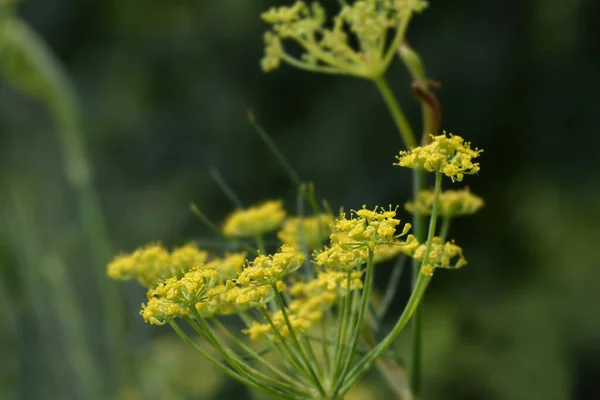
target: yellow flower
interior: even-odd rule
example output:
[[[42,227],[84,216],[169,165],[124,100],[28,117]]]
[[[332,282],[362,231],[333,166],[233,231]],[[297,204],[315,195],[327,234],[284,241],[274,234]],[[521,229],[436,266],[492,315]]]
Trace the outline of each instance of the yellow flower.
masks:
[[[261,255],[257,256],[246,268],[239,273],[236,282],[243,286],[248,286],[269,285],[282,279],[289,274],[302,266],[305,257],[304,254],[293,247],[287,245],[283,245],[280,251],[272,255],[267,256]]]
[[[277,235],[280,240],[285,244],[298,248],[312,250],[320,247],[325,239],[331,234],[333,218],[330,214],[321,214],[311,217],[298,218],[300,217],[289,218],[285,221],[282,228]]]
[[[242,286],[238,285],[232,281],[226,281],[226,289],[221,296],[221,302],[226,302],[235,308],[236,311],[242,311],[250,307],[261,307],[272,299],[274,294],[270,285],[250,286]],[[282,281],[276,281],[276,287],[279,292],[285,290],[286,286]]]
[[[324,266],[328,269],[338,271],[350,271],[366,263],[368,256],[368,251],[366,247],[348,248],[338,242],[334,242],[330,247],[325,247],[322,251],[314,253],[314,262],[318,265]]]
[[[120,280],[137,279],[142,286],[149,288],[154,287],[161,280],[173,277],[180,277],[187,271],[204,263],[208,257],[208,253],[198,249],[194,244],[190,244],[177,248],[171,253],[159,244],[150,244],[140,248],[129,254],[122,254],[116,257],[107,267],[107,273],[110,278]]]
[[[143,305],[140,313],[146,322],[161,325],[173,318],[188,314],[193,306],[197,308],[199,303],[209,303],[211,299],[210,289],[215,286],[218,278],[218,272],[214,270],[205,269],[199,266],[186,273],[179,279],[174,277],[159,283],[157,287],[148,291],[148,303]]]
[[[401,220],[393,218],[397,215],[394,209],[368,210],[364,205],[361,210],[353,211],[349,220],[343,213],[336,221],[334,233],[330,236],[331,240],[330,246],[314,254],[314,262],[331,270],[344,271],[350,271],[366,263],[368,258],[368,248],[372,249],[378,263],[394,255],[389,246],[398,247],[400,252],[402,247],[413,243],[414,237],[410,234],[404,243],[398,239],[407,234],[411,227],[408,223],[404,225],[401,232],[397,233],[396,228],[400,225]],[[382,250],[377,252],[382,245]]]
[[[223,227],[224,235],[236,237],[257,236],[277,229],[280,226],[286,215],[282,201],[278,200],[273,200],[245,209],[239,209],[234,211],[226,220]]]
[[[199,249],[195,244],[191,243],[174,249],[171,253],[171,258],[170,262],[174,268],[178,270],[185,271],[198,266],[205,263],[208,257],[208,253]]]
[[[265,35],[265,56],[261,62],[263,69],[268,72],[277,68],[283,60],[293,66],[312,71],[353,75],[366,78],[375,78],[381,76],[389,64],[398,45],[403,38],[406,26],[412,13],[423,11],[427,2],[420,0],[398,0],[390,1],[368,0],[358,0],[351,4],[344,4],[338,14],[328,23],[325,9],[317,2],[313,2],[310,6],[301,0],[290,6],[273,8],[262,14],[263,20],[272,26],[272,30]],[[297,43],[302,49],[302,54],[298,59],[285,52],[281,40],[289,40]],[[389,41],[390,32],[395,31],[394,39]]]
[[[445,218],[449,218],[474,214],[483,206],[484,202],[480,197],[474,194],[468,189],[458,190],[447,190],[440,193],[439,198],[439,215]],[[405,207],[408,212],[414,214],[416,210],[420,215],[430,215],[432,210],[434,194],[432,190],[425,190],[418,194],[416,202],[410,202],[406,203]]]
[[[350,220],[343,214],[336,220],[335,227],[335,231],[331,236],[332,243],[339,243],[348,246],[353,244],[360,245],[367,245],[374,250],[376,245],[393,243],[398,238],[407,234],[411,227],[410,223],[405,224],[401,232],[397,234],[396,227],[400,224],[401,220],[394,218],[397,212],[390,207],[389,211],[381,208],[378,212],[378,206],[373,210],[368,210],[364,204],[362,209],[357,211],[352,211]]]
[[[421,272],[425,275],[432,276],[435,268],[457,269],[465,266],[467,262],[463,255],[462,249],[452,241],[444,242],[440,237],[433,237],[429,255],[427,259],[427,264],[423,266]],[[419,261],[423,261],[426,250],[426,243],[425,243],[418,246],[411,255],[414,258]]]
[[[161,298],[151,297],[146,304],[142,304],[142,308],[140,312],[145,322],[155,325],[163,325],[171,319],[182,314],[178,305]]]
[[[462,137],[450,134],[445,132],[441,135],[437,136],[432,136],[433,142],[425,146],[415,148],[410,151],[403,151],[395,158],[399,161],[393,165],[404,167],[413,168],[423,168],[430,172],[439,172],[449,177],[453,180],[462,181],[465,174],[476,174],[480,169],[479,164],[472,161],[478,157],[482,151],[478,149],[472,150],[469,142],[465,142]]]

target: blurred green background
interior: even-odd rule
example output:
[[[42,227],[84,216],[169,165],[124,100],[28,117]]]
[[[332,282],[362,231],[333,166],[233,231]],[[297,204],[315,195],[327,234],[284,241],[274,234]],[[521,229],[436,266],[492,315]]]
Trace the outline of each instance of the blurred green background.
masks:
[[[267,76],[259,70],[264,26],[258,14],[278,1],[219,0],[154,2],[139,0],[29,0],[19,5],[14,16],[2,0],[0,18],[20,18],[47,43],[72,79],[83,121],[65,109],[70,99],[52,96],[26,73],[15,54],[0,39],[0,216],[0,399],[187,399],[256,396],[218,374],[176,341],[168,328],[146,326],[137,314],[145,293],[134,285],[109,282],[103,269],[114,254],[158,239],[170,246],[192,240],[217,251],[211,235],[188,209],[196,201],[215,221],[221,221],[232,207],[209,173],[214,166],[247,204],[266,198],[283,197],[293,211],[296,193],[283,170],[249,125],[245,111],[251,107],[302,177],[315,183],[318,193],[335,208],[404,202],[411,193],[410,172],[390,166],[402,143],[373,84],[349,78],[312,75],[285,67]],[[481,173],[464,181],[487,201],[484,210],[474,217],[456,222],[452,235],[464,249],[470,265],[461,271],[437,273],[425,303],[424,399],[600,399],[600,301],[600,227],[600,120],[600,2],[592,0],[431,1],[430,8],[413,22],[407,37],[425,61],[429,76],[441,82],[442,128],[462,135],[484,150]],[[415,127],[419,127],[419,108],[409,91],[409,77],[399,61],[393,64],[388,77]],[[408,279],[405,275],[393,314],[399,314],[407,295]],[[382,288],[389,271],[379,268],[378,282]],[[388,398],[390,393],[380,392],[372,398]]]

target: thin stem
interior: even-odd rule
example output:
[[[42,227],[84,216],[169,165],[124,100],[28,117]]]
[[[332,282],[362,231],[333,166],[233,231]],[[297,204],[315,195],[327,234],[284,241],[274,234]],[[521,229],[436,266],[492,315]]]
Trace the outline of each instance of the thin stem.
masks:
[[[381,94],[392,116],[402,138],[405,147],[408,149],[415,147],[417,142],[416,141],[414,133],[395,96],[385,78],[383,75],[373,80]]]
[[[411,367],[409,379],[411,388],[415,394],[420,390],[421,374],[422,332],[422,311],[418,308],[412,320],[411,355]],[[419,194],[425,189],[427,184],[426,173],[424,169],[418,168],[413,171],[413,201],[417,200]],[[417,208],[413,216],[413,225],[416,238],[421,244],[425,239],[425,234],[426,217],[420,213]],[[421,264],[416,259],[412,259],[412,290],[416,290],[417,281],[420,275]]]
[[[353,334],[355,332],[356,322],[358,320],[359,306],[359,295],[358,291],[350,291],[349,297],[350,297],[349,305],[350,303],[349,314],[346,318],[345,328],[343,332],[341,353],[339,361],[336,364],[336,372],[334,384],[340,380],[343,375],[343,371],[345,363],[349,356],[351,351]],[[349,288],[350,281],[348,281],[348,286]]]
[[[299,357],[297,352],[293,349],[281,334],[281,333],[277,327],[274,323],[268,312],[265,308],[262,308],[261,311],[264,317],[272,328],[274,334],[281,343],[293,362],[299,370],[303,372],[308,378],[312,380],[313,378],[308,372],[306,367]]]
[[[230,332],[218,319],[213,317],[211,319],[213,322],[219,329],[222,332],[233,342],[243,350],[248,353],[251,357],[257,361],[267,369],[284,380],[292,384],[293,385],[297,385],[297,380],[291,377],[258,354],[235,335]]]
[[[259,235],[256,236],[256,240],[257,246],[261,254],[267,254],[265,243],[263,236],[259,234]]]
[[[332,67],[317,65],[312,65],[297,59],[284,52],[281,59],[290,65],[299,69],[304,70],[310,72],[321,73],[335,75],[349,75],[349,73],[340,69]]]
[[[257,255],[257,250],[244,242],[230,237],[224,234],[222,230],[212,221],[205,215],[195,203],[190,206],[191,211],[204,223],[204,225],[214,232],[219,236],[231,243],[236,245],[242,248],[251,254]]]
[[[248,114],[248,118],[257,133],[274,156],[276,157],[287,173],[290,179],[295,185],[300,186],[302,182],[298,174],[294,169],[289,163],[277,145],[271,137],[263,127],[257,122],[255,117],[253,113],[249,111]]]
[[[379,306],[375,314],[376,318],[376,330],[378,329],[381,321],[384,317],[391,304],[394,297],[396,293],[398,284],[403,273],[406,260],[406,256],[399,256],[396,261],[396,263],[389,278],[386,290]]]
[[[328,376],[330,372],[331,363],[330,356],[330,335],[331,315],[331,311],[328,309],[324,314],[324,318],[322,319],[320,324],[321,328],[322,344],[322,352],[324,360],[323,376]]]
[[[247,364],[235,358],[231,350],[222,343],[214,334],[211,328],[205,320],[200,315],[197,311],[193,312],[199,323],[200,327],[195,323],[191,317],[186,317],[186,319],[192,328],[198,333],[206,338],[223,356],[226,361],[236,370],[251,380],[255,381],[259,385],[263,385],[270,388],[275,388],[284,393],[289,390],[290,386],[274,379],[258,371]],[[297,389],[291,388],[295,391]]]
[[[321,382],[305,352],[298,339],[291,323],[288,316],[285,305],[281,296],[275,284],[271,285],[275,295],[275,297],[293,342],[298,349],[300,356],[306,365],[308,371],[313,377],[319,391],[323,394],[325,393]],[[318,361],[312,360],[316,363]]]
[[[334,353],[334,364],[332,370],[333,373],[332,380],[337,382],[339,375],[342,356],[345,348],[344,344],[346,335],[346,331],[350,312],[352,293],[350,290],[351,278],[351,271],[347,271],[347,292],[343,299],[341,308],[338,312],[338,320]]]
[[[398,28],[396,34],[385,55],[383,59],[383,63],[382,74],[387,70],[395,54],[397,49],[404,37],[409,23],[412,16],[412,12],[403,19]]]
[[[269,389],[259,385],[237,373],[207,353],[186,335],[174,320],[169,321],[169,323],[172,328],[182,340],[193,348],[202,356],[218,368],[231,377],[254,389],[269,393],[272,393]],[[292,399],[293,397],[284,396],[288,398]],[[281,394],[276,391],[277,396]]]
[[[449,217],[444,217],[442,220],[442,225],[440,231],[439,237],[443,240],[445,241],[448,235],[450,229],[451,223],[451,218]]]
[[[219,171],[216,167],[210,167],[210,174],[217,184],[232,203],[236,207],[242,209],[243,205],[239,198],[231,188],[225,181]]]
[[[398,321],[390,333],[374,348],[351,370],[340,391],[339,394],[345,394],[352,386],[356,382],[365,374],[382,354],[391,346],[396,338],[411,318],[417,309],[430,282],[432,277],[420,273],[417,280],[415,287],[403,312]],[[427,241],[426,248],[421,267],[427,265],[432,242],[435,235],[438,211],[439,211],[439,195],[441,191],[441,184],[442,180],[441,173],[437,172],[434,193],[434,200]]]
[[[370,247],[368,250],[368,257],[365,282],[359,311],[357,323],[355,327],[350,349],[349,350],[349,354],[342,370],[338,381],[333,392],[336,393],[342,384],[346,374],[353,362],[361,335],[363,328],[365,317],[370,300],[370,296],[373,284],[375,265],[373,261],[374,252]]]

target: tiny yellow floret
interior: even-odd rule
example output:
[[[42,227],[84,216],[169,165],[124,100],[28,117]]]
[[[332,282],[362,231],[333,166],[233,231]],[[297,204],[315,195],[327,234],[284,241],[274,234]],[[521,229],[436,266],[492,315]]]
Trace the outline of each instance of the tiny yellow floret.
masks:
[[[243,286],[249,286],[270,285],[279,281],[302,266],[305,258],[304,253],[291,246],[283,244],[279,252],[269,256],[259,255],[242,270],[238,275],[236,282]]]
[[[190,244],[174,249],[171,253],[159,244],[150,244],[140,248],[129,254],[122,254],[116,257],[107,267],[107,273],[110,278],[120,280],[137,279],[142,286],[149,288],[155,286],[160,280],[172,277],[180,277],[188,270],[204,263],[208,257],[208,253],[199,249],[194,244]]]
[[[459,190],[446,190],[441,192],[439,196],[439,215],[443,218],[451,218],[475,214],[485,204],[482,198],[472,193],[468,188]],[[434,192],[431,190],[424,190],[418,194],[416,202],[410,202],[406,203],[405,208],[409,213],[414,214],[417,212],[421,215],[431,215],[434,197]]]
[[[472,150],[469,142],[465,142],[462,137],[444,132],[441,136],[432,136],[432,143],[424,146],[417,147],[409,151],[401,151],[397,157],[398,162],[393,165],[404,167],[413,168],[423,168],[428,171],[441,173],[449,177],[454,181],[462,181],[464,175],[476,174],[480,170],[479,163],[473,162],[474,159],[478,158],[482,150],[477,149]]]
[[[302,218],[298,217],[288,218],[284,223],[282,229],[278,232],[277,236],[282,243],[298,248],[309,250],[313,250],[322,246],[324,240],[326,240],[332,232],[332,227],[334,220],[332,216],[328,214],[320,214],[315,216]]]
[[[286,212],[283,208],[283,202],[280,200],[271,200],[251,207],[247,209],[239,209],[234,211],[226,220],[223,227],[223,231],[225,235],[233,237],[238,237],[259,236],[277,229],[281,224],[286,216]]]
[[[211,299],[210,289],[215,286],[218,280],[218,271],[206,269],[199,266],[187,272],[180,279],[173,277],[159,283],[157,287],[148,291],[148,303],[143,305],[140,313],[143,317],[145,321],[152,324],[161,325],[173,318],[185,315],[189,313],[193,307],[198,307],[198,303],[209,303]]]
[[[444,242],[440,237],[434,237],[432,240],[429,256],[428,255],[426,265],[422,266],[422,273],[429,276],[433,275],[433,271],[437,268],[454,269],[459,269],[467,264],[467,260],[464,258],[462,248],[457,245],[452,241]],[[423,261],[425,255],[427,244],[423,243],[416,248],[412,253],[408,254],[418,261]]]

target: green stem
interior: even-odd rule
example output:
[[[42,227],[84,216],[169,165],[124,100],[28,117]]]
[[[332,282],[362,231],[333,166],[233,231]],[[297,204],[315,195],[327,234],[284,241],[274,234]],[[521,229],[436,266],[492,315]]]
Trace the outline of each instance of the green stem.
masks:
[[[210,174],[217,184],[232,203],[236,208],[241,209],[243,208],[243,204],[239,198],[233,190],[227,183],[222,176],[219,171],[216,167],[210,167]]]
[[[198,333],[206,338],[223,356],[226,361],[236,370],[241,374],[259,385],[271,388],[275,388],[286,394],[288,390],[296,391],[298,390],[282,382],[276,380],[258,371],[247,364],[235,358],[231,350],[222,343],[214,334],[211,328],[201,315],[197,311],[193,311],[194,315],[197,319],[201,329],[196,324],[189,316],[185,318],[192,327]]]
[[[411,389],[415,395],[420,391],[421,373],[422,333],[422,312],[419,308],[415,313],[412,323],[411,352],[411,368],[409,378]],[[419,193],[425,190],[427,184],[426,173],[424,169],[419,168],[413,171],[413,201],[417,200]],[[425,239],[425,216],[421,214],[416,208],[413,217],[413,226],[416,238],[421,244]],[[415,290],[420,272],[420,264],[418,260],[412,259],[412,290]]]
[[[261,254],[266,255],[267,253],[264,238],[263,236],[259,234],[259,235],[256,236],[256,240],[257,246]]]
[[[338,393],[343,394],[347,392],[372,366],[376,361],[393,343],[396,338],[411,318],[417,309],[430,282],[432,277],[419,273],[415,287],[403,312],[398,321],[390,333],[358,363],[350,372],[341,389]],[[441,173],[437,172],[434,193],[434,201],[428,234],[425,253],[421,264],[421,268],[427,264],[431,247],[435,233],[439,208],[439,195],[441,191],[442,178]]]
[[[295,398],[265,386],[260,385],[232,370],[207,353],[186,335],[174,320],[170,320],[169,324],[182,340],[193,348],[202,356],[218,368],[231,377],[241,382],[247,386],[276,396],[282,396],[279,398],[293,399]]]
[[[230,332],[218,319],[213,317],[211,319],[213,322],[229,339],[262,365],[268,370],[278,376],[282,379],[293,385],[297,384],[298,380],[291,377],[258,354],[235,335]],[[296,387],[295,390],[301,389]],[[307,393],[300,392],[306,395]]]
[[[319,391],[323,394],[325,394],[322,384],[312,365],[298,339],[289,319],[284,302],[275,284],[271,285],[275,295],[275,297],[293,342],[298,349],[300,356],[306,365],[308,371],[314,379],[316,385]],[[317,360],[311,360],[316,364]]]
[[[369,304],[370,296],[373,284],[374,274],[374,261],[373,263],[374,252],[370,247],[368,250],[368,257],[364,290],[363,290],[357,324],[354,328],[354,332],[349,353],[334,390],[333,393],[337,393],[343,382],[345,376],[353,362],[361,335],[367,310]]]
[[[256,255],[257,253],[256,249],[244,242],[230,237],[224,234],[222,230],[203,213],[195,203],[190,206],[191,211],[199,218],[204,225],[221,237],[227,241],[240,247],[247,251],[248,253]]]
[[[325,313],[320,325],[321,326],[322,346],[322,352],[324,360],[324,376],[329,376],[331,364],[330,353],[330,337],[331,315],[331,311],[328,309]]]
[[[396,98],[387,81],[383,74],[379,77],[373,79],[373,80],[381,94],[390,112],[402,138],[405,148],[409,149],[414,148],[417,144],[414,133]]]
[[[439,237],[443,240],[445,241],[448,235],[450,229],[451,223],[451,218],[449,217],[444,217],[442,221],[442,228],[441,226]]]
[[[296,351],[289,344],[281,334],[279,330],[271,318],[265,307],[261,309],[264,317],[267,321],[271,327],[276,338],[280,341],[284,348],[287,352],[291,360],[296,366],[300,372],[304,374],[308,379],[314,382],[314,376],[309,373],[308,369],[301,359]]]
[[[331,370],[333,374],[332,379],[334,382],[338,380],[342,357],[345,347],[345,343],[346,333],[350,312],[352,296],[351,285],[351,271],[348,271],[346,280],[347,284],[346,288],[347,292],[342,301],[342,308],[338,312],[338,320],[335,345],[334,350],[334,364]]]

